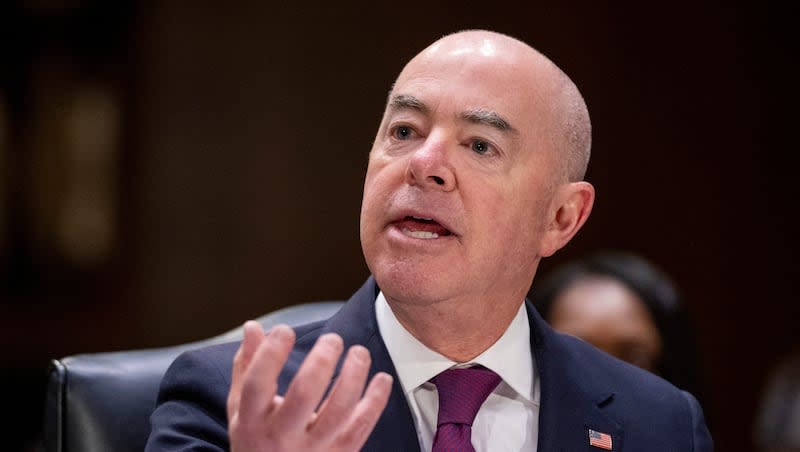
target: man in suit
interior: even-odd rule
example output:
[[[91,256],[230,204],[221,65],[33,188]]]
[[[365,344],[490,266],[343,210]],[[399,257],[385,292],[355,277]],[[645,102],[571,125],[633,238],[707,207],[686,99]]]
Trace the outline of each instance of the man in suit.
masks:
[[[246,322],[244,341],[182,354],[170,368],[162,383],[147,450],[328,451],[500,450],[577,451],[709,451],[713,448],[700,406],[693,397],[657,377],[615,359],[574,338],[554,333],[525,299],[540,260],[564,246],[587,221],[594,199],[594,188],[583,179],[590,154],[590,123],[585,103],[572,81],[545,56],[518,40],[495,32],[475,30],[446,35],[408,62],[394,84],[369,158],[361,215],[361,245],[372,276],[339,312],[329,320],[295,328],[276,326],[266,335],[255,322]]]

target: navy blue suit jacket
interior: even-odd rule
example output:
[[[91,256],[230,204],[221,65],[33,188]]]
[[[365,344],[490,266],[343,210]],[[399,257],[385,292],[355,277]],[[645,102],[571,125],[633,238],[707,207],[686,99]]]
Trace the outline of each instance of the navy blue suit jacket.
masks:
[[[539,373],[541,392],[538,441],[538,452],[564,451],[569,452],[604,450],[589,445],[589,429],[611,435],[614,451],[637,452],[705,452],[714,449],[701,409],[695,398],[658,377],[618,360],[579,340],[553,331],[530,304],[526,301],[531,330],[531,343]],[[151,418],[152,430],[146,451],[185,450],[228,450],[226,407],[233,359],[239,343],[230,343],[188,352],[176,359],[163,379],[156,408]],[[395,380],[388,404],[363,449],[369,451],[419,451],[419,444],[411,413],[398,381],[396,372],[377,327],[374,304],[378,289],[371,277],[331,319],[296,328],[296,344],[279,378],[279,392],[283,394],[296,371],[318,337],[327,332],[336,332],[343,338],[345,345],[362,344],[370,351],[372,358],[371,374],[384,371],[394,376]]]

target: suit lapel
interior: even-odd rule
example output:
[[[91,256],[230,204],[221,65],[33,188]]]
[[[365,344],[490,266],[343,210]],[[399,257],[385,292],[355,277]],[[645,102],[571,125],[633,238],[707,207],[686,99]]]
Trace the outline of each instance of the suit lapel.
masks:
[[[539,417],[538,452],[574,451],[601,452],[608,449],[591,445],[589,434],[590,430],[596,431],[602,440],[605,434],[611,436],[612,450],[618,452],[623,450],[623,431],[620,425],[606,416],[601,407],[613,401],[614,394],[602,389],[597,382],[588,382],[579,375],[573,374],[575,369],[580,368],[580,364],[564,344],[562,339],[544,321],[530,303],[526,301],[531,329],[531,345],[534,352],[540,382],[541,394]]]
[[[530,303],[526,301],[531,330],[531,344],[535,357],[540,380],[541,398],[539,417],[538,452],[601,452],[606,449],[590,445],[589,430],[611,437],[613,451],[621,452],[624,444],[623,428],[601,410],[603,406],[613,401],[614,394],[603,390],[600,383],[588,381],[575,373],[580,364],[569,348],[564,345],[563,340],[544,321]],[[387,372],[395,379],[387,406],[364,447],[363,451],[419,451],[419,443],[413,419],[394,367],[378,330],[373,303],[379,290],[371,276],[343,308],[327,323],[326,330],[338,333],[343,339],[346,347],[357,343],[367,347],[372,357],[371,377],[379,371]]]
[[[339,334],[343,339],[346,348],[354,344],[362,344],[370,351],[372,362],[369,378],[381,371],[389,374],[395,379],[387,406],[362,450],[367,451],[419,451],[419,442],[412,415],[395,369],[387,350],[378,330],[374,307],[374,303],[379,290],[371,276],[366,282],[328,323],[326,329]]]
[[[373,358],[373,363],[370,375],[370,379],[377,371],[384,371],[393,376],[394,380],[391,394],[388,403],[373,432],[367,442],[363,450],[386,451],[392,450],[403,451],[419,451],[419,442],[412,415],[395,370],[384,344],[379,335],[375,335],[371,341],[366,344]]]

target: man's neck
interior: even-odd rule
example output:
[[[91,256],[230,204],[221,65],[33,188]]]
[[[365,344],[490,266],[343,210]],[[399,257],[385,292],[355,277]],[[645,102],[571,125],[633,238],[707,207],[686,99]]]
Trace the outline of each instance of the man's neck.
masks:
[[[524,294],[519,294],[513,299],[509,297],[502,300],[476,299],[452,299],[427,303],[413,303],[398,301],[386,295],[386,300],[398,320],[409,333],[429,348],[456,362],[466,362],[474,358],[486,350],[502,336],[515,316],[524,298]]]

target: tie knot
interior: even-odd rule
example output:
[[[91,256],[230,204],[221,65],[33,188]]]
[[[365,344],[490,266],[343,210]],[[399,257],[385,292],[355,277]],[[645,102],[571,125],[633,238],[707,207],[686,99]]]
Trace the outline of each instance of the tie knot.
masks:
[[[432,378],[431,382],[435,384],[438,392],[439,402],[438,426],[449,423],[464,424],[471,426],[479,409],[489,395],[501,381],[500,377],[492,371],[484,367],[449,369]]]

